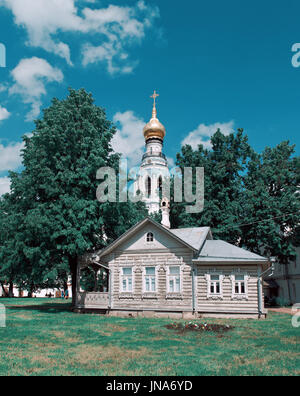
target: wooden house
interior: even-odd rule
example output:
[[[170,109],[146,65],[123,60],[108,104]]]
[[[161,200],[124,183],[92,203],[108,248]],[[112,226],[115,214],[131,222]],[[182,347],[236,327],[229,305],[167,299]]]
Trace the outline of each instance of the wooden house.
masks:
[[[263,317],[267,314],[264,308],[261,274],[269,265],[268,259],[220,240],[214,240],[210,227],[174,229],[170,229],[154,221],[150,218],[145,218],[103,250],[81,257],[78,264],[78,278],[76,300],[76,308],[78,312],[94,311],[119,316],[146,316],[183,318],[214,317]],[[96,275],[98,271],[107,272],[107,292],[91,291],[83,291],[80,286],[80,274],[86,267],[93,268]]]

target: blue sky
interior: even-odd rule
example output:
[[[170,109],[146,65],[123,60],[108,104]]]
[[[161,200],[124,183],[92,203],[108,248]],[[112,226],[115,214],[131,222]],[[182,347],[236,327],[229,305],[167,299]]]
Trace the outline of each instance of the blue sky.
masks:
[[[225,134],[240,127],[245,130],[253,147],[260,152],[266,146],[273,146],[287,139],[296,145],[296,153],[300,156],[299,120],[300,98],[300,69],[292,66],[292,45],[300,42],[299,16],[300,12],[299,1],[250,1],[154,0],[0,0],[0,42],[7,47],[7,68],[0,68],[0,194],[9,190],[8,170],[20,170],[21,136],[34,130],[33,119],[39,117],[41,108],[49,106],[52,97],[64,98],[68,87],[78,88],[83,87],[93,93],[97,104],[106,108],[108,116],[119,127],[114,147],[128,156],[132,164],[138,163],[143,151],[142,128],[151,116],[152,105],[150,96],[155,88],[158,92],[158,117],[167,129],[164,149],[171,162],[184,142],[195,146],[202,141],[207,147],[209,136],[220,126]]]

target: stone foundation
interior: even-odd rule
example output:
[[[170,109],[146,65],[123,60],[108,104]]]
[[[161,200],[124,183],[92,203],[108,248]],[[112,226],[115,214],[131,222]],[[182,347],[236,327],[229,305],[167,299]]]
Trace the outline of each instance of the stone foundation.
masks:
[[[139,317],[148,318],[165,318],[181,320],[181,319],[188,320],[192,320],[209,318],[242,319],[266,319],[267,313],[263,313],[263,315],[259,316],[258,313],[216,313],[198,312],[194,313],[190,312],[175,312],[153,311],[140,311],[118,310],[83,309],[81,309],[74,309],[74,312],[84,314],[92,314],[107,315],[112,317],[131,318],[129,317],[135,318]]]

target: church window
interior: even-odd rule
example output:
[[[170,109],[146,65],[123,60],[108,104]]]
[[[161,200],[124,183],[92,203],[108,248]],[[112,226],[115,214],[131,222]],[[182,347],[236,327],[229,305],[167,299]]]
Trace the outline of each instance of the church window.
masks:
[[[156,292],[156,272],[155,267],[146,267],[145,269],[145,273],[144,288],[145,292]]]
[[[146,196],[148,199],[151,195],[151,187],[152,189],[151,182],[151,178],[148,176],[146,180]]]
[[[133,282],[132,271],[132,267],[128,267],[126,268],[122,268],[122,292],[132,292],[133,288]]]
[[[154,240],[154,236],[152,232],[148,232],[150,233],[147,233],[146,239],[148,243],[155,241]]]
[[[180,293],[181,289],[181,281],[180,270],[180,266],[171,266],[170,268],[169,266],[168,277],[168,292],[171,293]]]

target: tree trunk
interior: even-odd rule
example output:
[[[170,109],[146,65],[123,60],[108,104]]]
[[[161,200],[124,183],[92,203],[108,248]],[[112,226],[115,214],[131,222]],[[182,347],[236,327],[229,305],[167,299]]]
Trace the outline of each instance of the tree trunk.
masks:
[[[14,297],[13,292],[13,282],[10,282],[9,285],[9,298],[13,298]]]
[[[28,292],[28,298],[32,298],[34,290],[34,285],[32,284],[31,283],[30,288]]]
[[[3,292],[6,298],[7,296],[8,298],[8,294],[6,289],[5,288],[3,283],[1,282],[0,282]]]
[[[69,257],[69,263],[72,280],[72,309],[74,309],[76,305],[76,301],[77,285],[77,257]]]

